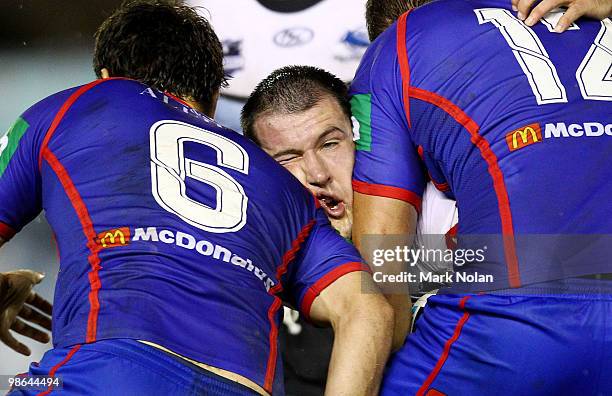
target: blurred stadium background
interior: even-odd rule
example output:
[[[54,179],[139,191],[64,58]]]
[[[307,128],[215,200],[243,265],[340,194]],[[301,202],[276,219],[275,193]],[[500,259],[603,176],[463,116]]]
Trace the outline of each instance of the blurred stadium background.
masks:
[[[0,94],[2,98],[0,109],[0,134],[4,133],[21,113],[37,101],[57,91],[88,82],[95,79],[91,64],[93,44],[93,34],[98,26],[122,0],[93,1],[71,0],[1,0],[0,5]],[[49,274],[37,291],[46,298],[52,300],[58,265],[55,247],[49,227],[41,216],[0,250],[0,271],[22,268],[30,268]],[[31,341],[24,341],[32,349],[32,357],[19,355],[0,343],[0,375],[12,375],[26,371],[30,361],[38,361],[50,346]],[[27,339],[16,335],[21,340]]]

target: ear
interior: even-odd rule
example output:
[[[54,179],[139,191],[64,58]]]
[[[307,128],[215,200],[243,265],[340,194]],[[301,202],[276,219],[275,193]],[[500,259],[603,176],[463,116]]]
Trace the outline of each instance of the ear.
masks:
[[[110,75],[108,69],[104,68],[103,67],[100,71],[100,72],[102,79],[106,79],[110,78]]]

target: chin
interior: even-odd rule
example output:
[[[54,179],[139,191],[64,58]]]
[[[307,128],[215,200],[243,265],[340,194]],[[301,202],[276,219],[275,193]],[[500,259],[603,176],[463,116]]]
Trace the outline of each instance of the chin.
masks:
[[[343,238],[351,239],[352,235],[352,210],[347,206],[347,211],[345,215],[340,219],[330,219],[332,226],[340,233]]]

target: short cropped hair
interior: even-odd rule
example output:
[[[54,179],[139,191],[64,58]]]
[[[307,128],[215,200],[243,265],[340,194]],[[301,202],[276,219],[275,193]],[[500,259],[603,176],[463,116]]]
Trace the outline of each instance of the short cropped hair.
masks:
[[[249,97],[242,110],[241,117],[241,125],[245,135],[256,143],[260,145],[254,129],[254,125],[260,115],[267,113],[293,114],[303,112],[315,106],[327,95],[336,100],[349,121],[351,113],[347,84],[332,74],[320,68],[309,66],[286,66],[275,71],[259,83]]]
[[[368,33],[370,41],[374,41],[377,37],[396,21],[402,14],[409,10],[430,2],[431,0],[368,0],[366,4],[366,21]]]
[[[137,80],[152,87],[208,106],[220,88],[226,84],[223,69],[223,53],[221,43],[209,23],[192,8],[175,1],[152,0],[148,1],[126,1],[108,18],[104,21],[95,34],[96,39],[93,64],[96,75],[101,78],[101,68],[106,68],[111,76],[125,77]]]

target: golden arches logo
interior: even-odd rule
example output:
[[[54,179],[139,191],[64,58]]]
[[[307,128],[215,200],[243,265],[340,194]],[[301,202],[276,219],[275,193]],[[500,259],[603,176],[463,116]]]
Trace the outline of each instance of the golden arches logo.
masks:
[[[127,227],[123,227],[121,228],[108,230],[98,234],[97,243],[103,248],[107,248],[127,245],[130,241],[130,229]]]
[[[526,126],[522,128],[511,132],[506,135],[506,141],[510,151],[514,151],[532,144],[542,142],[542,138],[541,129],[539,123],[535,123]]]

